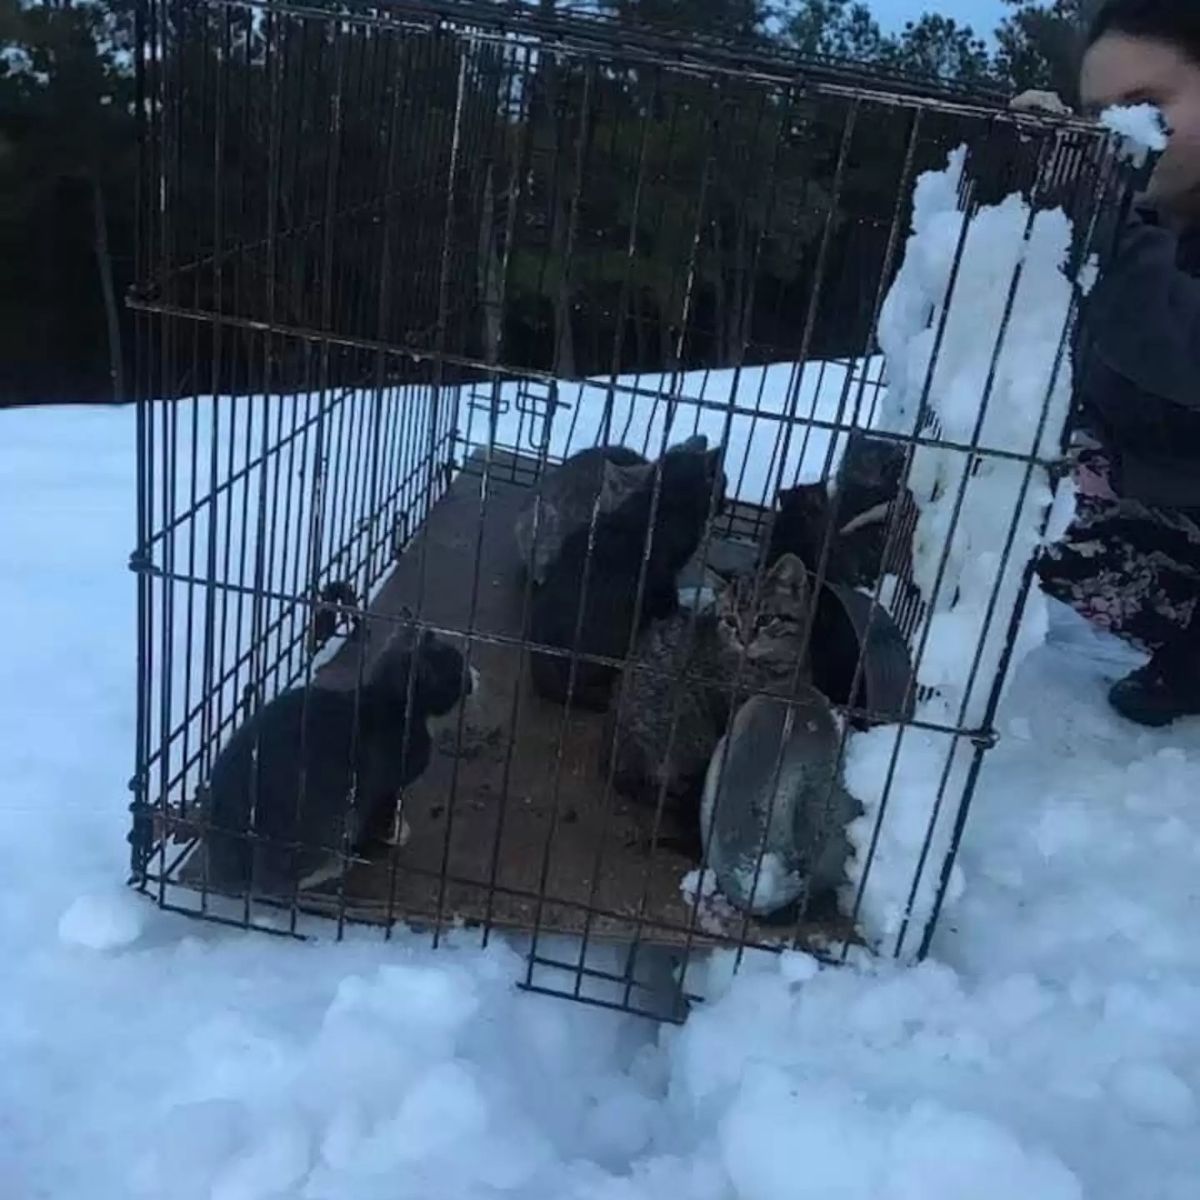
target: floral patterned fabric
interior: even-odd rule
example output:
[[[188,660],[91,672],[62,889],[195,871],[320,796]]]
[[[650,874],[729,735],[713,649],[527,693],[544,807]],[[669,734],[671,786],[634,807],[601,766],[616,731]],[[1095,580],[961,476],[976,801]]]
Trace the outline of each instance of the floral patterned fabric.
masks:
[[[1176,639],[1191,623],[1200,593],[1200,511],[1158,509],[1117,496],[1112,485],[1112,462],[1099,443],[1086,436],[1079,437],[1075,451],[1076,517],[1062,541],[1045,549],[1036,567],[1044,592],[1069,605],[1096,625],[1151,653]]]

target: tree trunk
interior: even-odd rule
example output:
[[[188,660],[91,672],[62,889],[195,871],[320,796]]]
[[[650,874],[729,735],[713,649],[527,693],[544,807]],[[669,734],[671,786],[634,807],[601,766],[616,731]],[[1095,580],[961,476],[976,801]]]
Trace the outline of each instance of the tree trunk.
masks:
[[[718,215],[712,222],[715,268],[714,272],[715,318],[714,322],[717,339],[717,364],[723,368],[729,366],[729,346],[727,335],[731,321],[727,315],[726,266],[724,255],[725,250],[720,219]]]
[[[551,253],[557,268],[557,289],[554,304],[555,338],[555,372],[558,377],[568,379],[576,377],[575,349],[571,316],[570,291],[567,285],[570,266],[568,255],[568,234],[569,216],[560,197],[556,201],[552,234]]]
[[[746,345],[750,337],[750,298],[753,284],[749,254],[747,221],[744,213],[739,215],[734,276],[734,293],[730,311],[730,325],[729,342],[731,350],[732,366],[741,366],[744,360]]]
[[[91,174],[91,179],[94,219],[94,249],[105,310],[112,386],[114,402],[119,403],[126,399],[123,352],[119,314],[108,235],[106,207],[103,188],[98,176]]]
[[[485,360],[491,367],[498,363],[502,329],[501,262],[496,244],[495,219],[495,193],[493,168],[489,164],[485,179],[478,257],[479,286],[483,312],[483,337]]]

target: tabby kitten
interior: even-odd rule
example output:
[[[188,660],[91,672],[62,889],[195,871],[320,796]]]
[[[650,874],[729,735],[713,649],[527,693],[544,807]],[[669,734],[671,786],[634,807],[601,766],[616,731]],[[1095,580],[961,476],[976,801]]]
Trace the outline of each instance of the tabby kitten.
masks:
[[[797,664],[804,658],[800,678],[807,679],[807,657],[803,643],[812,595],[808,570],[798,556],[789,553],[779,556],[760,584],[755,577],[742,577],[724,596],[718,612],[718,630],[721,656],[732,678],[743,655],[746,659],[740,680],[750,689],[786,690],[796,672]]]
[[[787,693],[799,662],[810,594],[808,575],[795,555],[784,555],[760,581],[751,576],[730,584],[721,593],[714,609],[695,615],[683,611],[650,626],[641,637],[627,675],[624,703],[609,715],[616,752],[614,786],[630,799],[654,805],[664,784],[667,804],[694,821],[710,758],[729,721],[731,685],[748,690],[767,689]],[[617,708],[619,692],[614,691],[613,710]],[[803,665],[799,677],[808,677]]]

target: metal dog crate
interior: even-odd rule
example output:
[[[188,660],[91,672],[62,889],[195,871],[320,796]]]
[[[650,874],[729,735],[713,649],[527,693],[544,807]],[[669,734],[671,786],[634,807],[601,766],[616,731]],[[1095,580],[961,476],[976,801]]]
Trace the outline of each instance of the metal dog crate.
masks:
[[[765,482],[719,517],[704,542],[748,544],[763,535],[796,448],[862,424],[883,385],[874,334],[910,220],[913,181],[959,143],[968,147],[964,213],[1016,190],[1067,203],[1082,234],[1070,269],[1081,268],[1097,214],[1119,186],[1104,140],[1087,131],[1008,116],[993,103],[790,56],[777,48],[680,36],[613,17],[484,3],[265,4],[244,0],[143,0],[138,21],[141,177],[136,308],[138,315],[138,727],[131,841],[134,882],[166,908],[296,935],[313,915],[380,925],[515,931],[529,939],[528,986],[672,1017],[684,1011],[684,969],[667,1012],[648,996],[646,947],[663,947],[680,969],[701,948],[803,945],[835,958],[856,940],[854,912],[768,924],[735,914],[704,922],[679,885],[693,863],[656,843],[645,814],[617,797],[597,765],[603,718],[541,701],[526,683],[528,586],[518,573],[510,526],[522,497],[562,455],[599,442],[621,442],[652,454],[705,420],[748,429],[755,453],[725,466],[735,492],[750,466]],[[216,754],[244,716],[290,686],[354,687],[398,619],[458,638],[486,682],[488,717],[441,734],[431,767],[403,800],[412,840],[283,905],[213,895],[198,864],[204,788]],[[959,815],[946,859],[920,868],[948,873],[995,706],[980,721],[945,726],[976,755],[965,788],[943,801]],[[824,373],[838,373],[836,416],[822,419],[802,399]]]

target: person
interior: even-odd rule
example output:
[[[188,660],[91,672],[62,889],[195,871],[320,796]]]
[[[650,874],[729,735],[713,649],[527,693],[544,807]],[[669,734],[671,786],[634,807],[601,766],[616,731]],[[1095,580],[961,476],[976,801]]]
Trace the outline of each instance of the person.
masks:
[[[1149,662],[1112,686],[1109,701],[1124,716],[1145,726],[1163,726],[1183,716],[1200,714],[1200,0],[1110,0],[1100,10],[1090,30],[1080,77],[1081,101],[1092,114],[1114,105],[1153,104],[1161,113],[1169,141],[1086,306],[1077,372],[1079,405],[1075,442],[1076,516],[1063,541],[1046,549],[1036,566],[1043,590],[1150,654]],[[1028,92],[1015,107],[1053,107],[1052,97]]]

